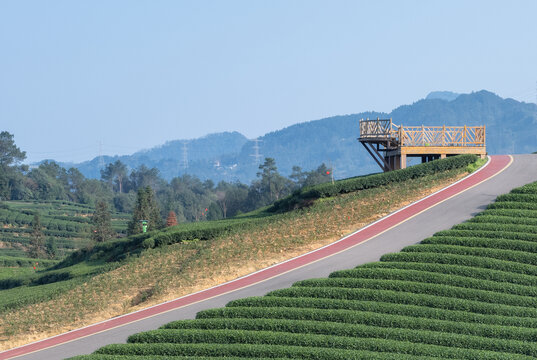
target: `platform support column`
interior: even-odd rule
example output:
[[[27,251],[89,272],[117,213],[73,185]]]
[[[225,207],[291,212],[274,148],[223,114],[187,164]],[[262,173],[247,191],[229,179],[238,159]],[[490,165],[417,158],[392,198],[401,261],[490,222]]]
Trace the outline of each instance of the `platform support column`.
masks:
[[[401,152],[400,159],[400,169],[405,169],[406,167],[406,154],[402,153]]]

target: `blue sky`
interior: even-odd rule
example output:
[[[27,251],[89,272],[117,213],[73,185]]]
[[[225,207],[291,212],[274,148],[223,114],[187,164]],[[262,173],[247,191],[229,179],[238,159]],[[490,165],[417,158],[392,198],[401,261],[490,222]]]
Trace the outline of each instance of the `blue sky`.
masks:
[[[0,129],[13,133],[18,146],[27,152],[29,162],[51,157],[61,161],[82,161],[98,156],[101,141],[103,155],[126,154],[161,144],[169,140],[193,138],[220,131],[238,131],[251,138],[297,123],[335,115],[375,110],[388,112],[400,105],[415,102],[436,89],[467,93],[484,89],[522,101],[535,102],[537,93],[537,1],[300,1],[296,0],[246,1],[48,1],[0,0]]]

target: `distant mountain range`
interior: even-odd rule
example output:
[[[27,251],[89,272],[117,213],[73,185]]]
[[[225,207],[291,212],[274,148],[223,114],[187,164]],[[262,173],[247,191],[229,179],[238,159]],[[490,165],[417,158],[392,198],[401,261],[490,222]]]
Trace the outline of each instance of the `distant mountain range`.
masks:
[[[235,131],[208,135],[197,139],[170,141],[158,147],[123,156],[103,156],[104,164],[120,160],[132,169],[142,165],[159,169],[161,176],[168,179],[187,173],[202,179],[249,182],[255,178],[259,163],[266,157],[275,158],[279,171],[285,175],[289,175],[293,166],[298,165],[304,170],[311,170],[323,163],[334,168],[334,176],[342,178],[379,171],[378,166],[357,140],[359,133],[358,121],[363,118],[392,118],[395,124],[414,125],[430,125],[469,126],[486,125],[487,149],[489,154],[508,154],[533,152],[537,150],[537,105],[503,98],[484,90],[468,94],[458,94],[450,92],[434,92],[411,105],[400,106],[388,114],[372,112],[338,116],[296,124],[264,135],[256,142]],[[87,177],[100,178],[100,159],[98,158],[78,164],[61,164],[67,167],[75,166]]]

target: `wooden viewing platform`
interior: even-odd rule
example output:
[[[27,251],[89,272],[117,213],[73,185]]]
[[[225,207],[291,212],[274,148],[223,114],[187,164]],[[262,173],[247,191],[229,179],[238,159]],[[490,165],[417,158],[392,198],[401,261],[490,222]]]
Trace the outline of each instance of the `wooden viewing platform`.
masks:
[[[360,135],[358,139],[384,171],[406,168],[406,157],[421,157],[423,162],[460,154],[476,154],[482,157],[486,156],[485,135],[485,126],[460,126],[456,127],[448,126],[406,126],[393,124],[392,119],[361,120],[360,121]]]

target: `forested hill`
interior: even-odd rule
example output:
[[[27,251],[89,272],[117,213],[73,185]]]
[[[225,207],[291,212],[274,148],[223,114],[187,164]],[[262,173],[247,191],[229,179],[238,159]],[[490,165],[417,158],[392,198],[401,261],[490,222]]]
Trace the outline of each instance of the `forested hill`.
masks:
[[[358,121],[362,118],[392,118],[395,124],[414,125],[486,125],[487,145],[489,154],[535,152],[535,137],[537,133],[537,108],[535,104],[518,102],[512,99],[504,99],[488,91],[481,91],[469,94],[456,94],[448,92],[433,92],[425,99],[399,107],[388,114],[372,112],[332,117],[298,124],[259,137],[259,154],[263,157],[274,157],[279,170],[283,175],[289,175],[295,164],[308,171],[323,163],[333,166],[336,178],[343,178],[378,171],[377,166],[356,139],[359,135]],[[104,157],[105,164],[119,159],[133,169],[143,163],[148,167],[157,167],[162,176],[167,179],[187,173],[205,179],[249,182],[256,177],[257,167],[255,160],[255,143],[236,132],[209,135],[203,138],[184,142],[180,140],[169,142],[159,147],[136,153],[130,156]],[[99,158],[75,166],[88,177],[99,177]],[[184,165],[184,149],[185,145],[188,164]]]

